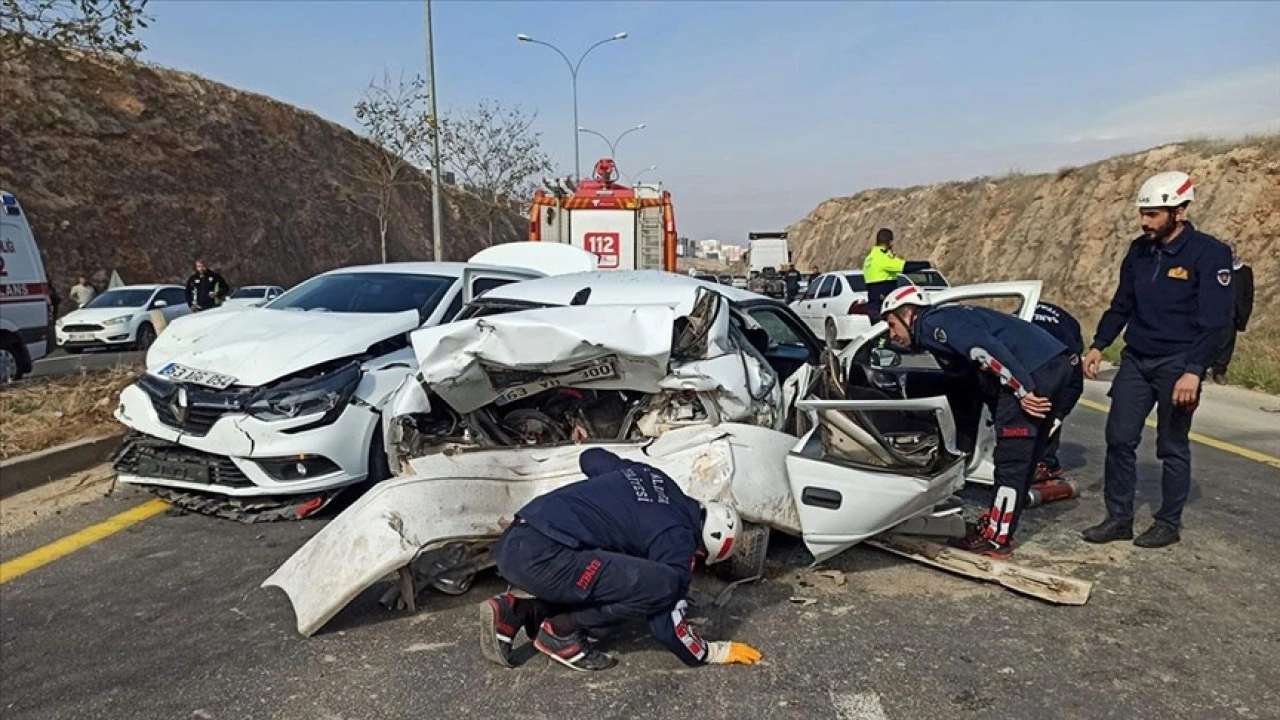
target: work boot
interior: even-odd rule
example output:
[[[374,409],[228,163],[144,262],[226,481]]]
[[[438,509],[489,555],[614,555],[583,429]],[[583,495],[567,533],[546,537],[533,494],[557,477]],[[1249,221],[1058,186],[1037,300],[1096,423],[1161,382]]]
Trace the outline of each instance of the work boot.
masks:
[[[482,653],[485,658],[505,667],[515,667],[512,658],[512,649],[515,636],[521,629],[521,623],[515,611],[515,604],[517,600],[512,593],[507,592],[490,598],[479,606],[479,612],[481,616],[481,634],[480,641]]]
[[[535,648],[553,660],[573,669],[581,671],[596,671],[611,668],[617,664],[617,660],[596,648],[583,631],[579,630],[565,636],[556,635],[550,621],[543,622],[534,641]]]
[[[1060,467],[1050,468],[1046,463],[1042,462],[1037,465],[1035,476],[1032,485],[1040,484],[1061,479],[1063,474]]]
[[[1180,541],[1179,528],[1157,521],[1146,531],[1133,540],[1133,545],[1144,548],[1159,548],[1171,545]]]
[[[1087,528],[1081,532],[1081,537],[1087,542],[1097,544],[1108,543],[1121,540],[1133,539],[1132,520],[1126,521],[1109,517],[1100,524]]]

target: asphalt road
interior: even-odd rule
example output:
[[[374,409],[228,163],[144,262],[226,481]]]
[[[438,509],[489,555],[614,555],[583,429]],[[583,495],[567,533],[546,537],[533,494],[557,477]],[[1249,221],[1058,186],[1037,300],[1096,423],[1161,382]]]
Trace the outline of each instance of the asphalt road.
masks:
[[[137,351],[122,352],[88,351],[75,356],[56,349],[53,353],[33,363],[32,378],[57,376],[71,374],[82,370],[105,369],[120,365],[142,365],[145,353]]]
[[[765,653],[759,666],[686,669],[636,628],[610,642],[623,663],[602,674],[580,675],[536,656],[512,671],[484,663],[477,648],[476,604],[504,586],[489,576],[463,597],[432,596],[416,614],[386,612],[376,602],[381,586],[366,592],[312,639],[299,636],[284,593],[258,585],[324,521],[253,526],[168,511],[0,585],[0,705],[6,718],[381,718],[385,717],[518,718],[838,718],[842,720],[905,720],[911,718],[1276,718],[1280,709],[1280,469],[1212,447],[1194,446],[1196,482],[1181,545],[1145,551],[1126,543],[1095,547],[1076,540],[1077,530],[1101,517],[1100,483],[1103,413],[1081,407],[1068,422],[1063,458],[1085,496],[1032,511],[1025,517],[1018,560],[1095,581],[1093,597],[1082,607],[1054,606],[858,547],[823,565],[844,572],[845,584],[813,573],[800,543],[775,536],[766,581],[738,588],[722,609],[704,602],[721,585],[701,575],[695,585],[707,636],[751,642]],[[0,558],[6,561],[142,502],[146,495],[127,490],[64,511],[5,538]],[[1159,489],[1151,431],[1141,454],[1140,530],[1145,528]]]

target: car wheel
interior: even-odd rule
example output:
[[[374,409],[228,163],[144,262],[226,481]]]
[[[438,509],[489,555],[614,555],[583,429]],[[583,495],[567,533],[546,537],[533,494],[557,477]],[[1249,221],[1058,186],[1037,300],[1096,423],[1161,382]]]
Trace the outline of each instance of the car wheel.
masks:
[[[153,326],[149,323],[143,323],[138,329],[136,333],[135,342],[136,349],[143,351],[147,350],[154,342],[157,336]]]
[[[11,339],[0,340],[0,384],[6,384],[21,379],[21,367],[18,354]]]

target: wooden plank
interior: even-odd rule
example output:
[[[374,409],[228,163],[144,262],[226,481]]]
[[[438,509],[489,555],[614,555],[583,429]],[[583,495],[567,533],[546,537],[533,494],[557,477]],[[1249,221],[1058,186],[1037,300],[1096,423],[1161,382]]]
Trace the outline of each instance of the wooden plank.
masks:
[[[932,542],[922,538],[893,534],[887,534],[863,541],[870,545],[930,566],[972,578],[1001,585],[1016,592],[1057,604],[1084,605],[1091,594],[1092,582],[1059,575],[1021,566],[1008,561],[995,559]]]

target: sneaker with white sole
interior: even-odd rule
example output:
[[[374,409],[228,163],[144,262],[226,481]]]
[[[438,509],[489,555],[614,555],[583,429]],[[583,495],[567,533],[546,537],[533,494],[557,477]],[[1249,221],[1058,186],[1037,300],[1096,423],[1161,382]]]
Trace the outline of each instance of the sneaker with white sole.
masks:
[[[581,671],[595,671],[608,669],[616,665],[618,660],[597,649],[584,632],[578,631],[568,636],[560,636],[555,634],[550,621],[543,621],[534,642],[535,648],[553,660],[573,669]]]

